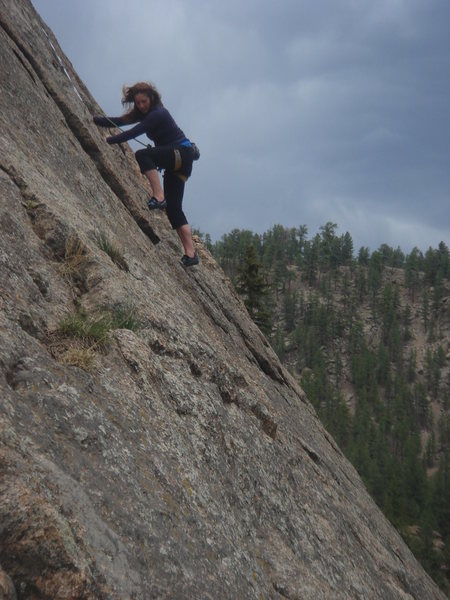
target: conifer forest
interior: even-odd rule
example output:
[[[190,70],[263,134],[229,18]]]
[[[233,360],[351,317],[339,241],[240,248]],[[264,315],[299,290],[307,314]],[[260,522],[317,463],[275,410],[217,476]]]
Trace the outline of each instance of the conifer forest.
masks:
[[[325,426],[358,471],[371,495],[387,517],[399,531],[423,566],[443,590],[450,592],[450,431],[449,410],[450,388],[450,254],[445,242],[424,252],[415,247],[408,255],[383,243],[375,252],[365,247],[355,250],[351,234],[337,235],[337,225],[329,221],[311,237],[306,226],[288,228],[278,225],[263,234],[235,229],[213,244],[209,235],[197,232],[234,284],[253,320],[265,334],[282,362],[300,383]]]

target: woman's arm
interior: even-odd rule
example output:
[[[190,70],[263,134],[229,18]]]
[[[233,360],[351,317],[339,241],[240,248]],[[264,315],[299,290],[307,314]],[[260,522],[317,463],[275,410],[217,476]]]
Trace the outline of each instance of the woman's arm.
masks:
[[[108,144],[113,144],[120,143],[128,141],[145,133],[149,133],[159,117],[157,111],[150,111],[145,117],[145,118],[132,128],[119,134],[109,137],[106,140]]]
[[[123,117],[115,117],[97,116],[93,116],[93,120],[96,125],[103,127],[110,127],[115,126],[120,127],[126,123]]]

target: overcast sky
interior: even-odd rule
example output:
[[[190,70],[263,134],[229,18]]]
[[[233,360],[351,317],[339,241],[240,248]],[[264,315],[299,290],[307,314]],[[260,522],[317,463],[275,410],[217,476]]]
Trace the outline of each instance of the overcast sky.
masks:
[[[236,228],[262,233],[276,224],[292,227],[306,224],[311,238],[328,220],[338,224],[337,235],[350,231],[356,251],[364,245],[375,251],[383,242],[408,252],[416,245],[424,251],[430,246],[436,248],[441,240],[450,246],[450,2],[446,0],[190,0],[31,0],[55,35],[74,67],[106,114],[115,116],[122,113],[121,88],[141,80],[154,82],[177,123],[202,151],[186,188],[184,209],[192,225],[216,239]]]

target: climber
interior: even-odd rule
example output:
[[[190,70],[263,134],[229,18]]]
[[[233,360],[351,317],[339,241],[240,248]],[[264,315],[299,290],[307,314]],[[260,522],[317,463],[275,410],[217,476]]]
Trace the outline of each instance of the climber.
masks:
[[[163,106],[160,94],[154,85],[146,82],[140,82],[129,87],[123,86],[122,105],[127,106],[129,110],[120,117],[110,117],[94,116],[94,124],[103,127],[119,126],[137,123],[134,127],[106,139],[108,144],[123,143],[144,133],[156,144],[137,151],[135,156],[141,171],[149,180],[153,193],[147,204],[150,210],[165,209],[172,228],[176,230],[185,252],[180,262],[187,267],[199,264],[199,259],[193,244],[191,230],[182,208],[185,183],[191,174],[193,161],[199,157],[198,149],[185,135],[175,122],[168,110]],[[164,169],[163,181],[164,185],[162,189],[157,169]]]

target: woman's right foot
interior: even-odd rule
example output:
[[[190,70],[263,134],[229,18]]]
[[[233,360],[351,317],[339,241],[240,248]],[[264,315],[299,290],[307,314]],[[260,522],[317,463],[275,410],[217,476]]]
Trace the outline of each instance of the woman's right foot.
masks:
[[[147,201],[147,205],[150,210],[159,209],[165,209],[166,207],[166,201],[165,199],[161,201],[158,200],[154,197],[153,197]]]

